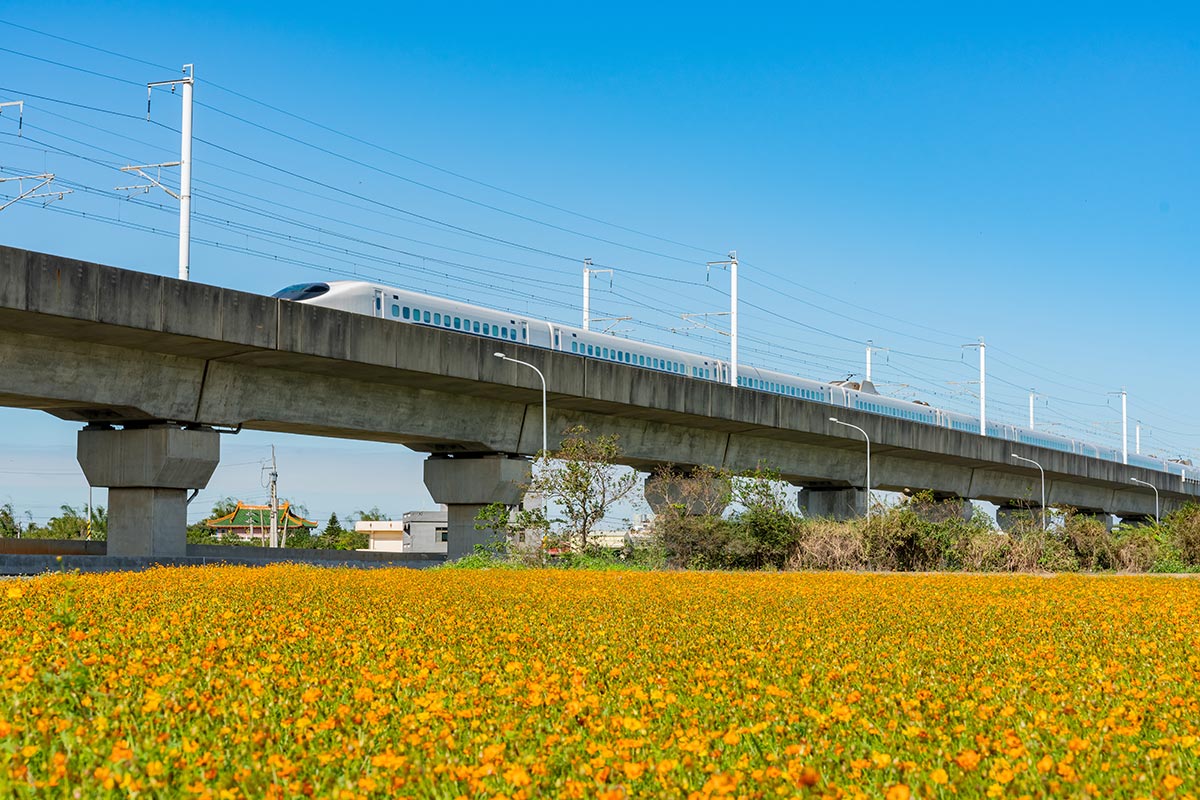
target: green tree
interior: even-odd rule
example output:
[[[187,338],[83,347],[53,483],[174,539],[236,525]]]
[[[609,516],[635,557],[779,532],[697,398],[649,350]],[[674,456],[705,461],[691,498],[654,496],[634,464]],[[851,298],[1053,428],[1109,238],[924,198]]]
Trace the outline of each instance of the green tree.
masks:
[[[476,530],[491,532],[490,542],[486,548],[496,553],[506,552],[509,544],[520,539],[521,534],[533,531],[544,535],[550,526],[542,508],[522,509],[515,512],[507,505],[500,503],[492,503],[482,508],[476,516],[474,526]]]
[[[345,530],[341,525],[335,512],[332,512],[328,520],[325,527],[322,531],[315,539],[313,546],[320,549],[338,549],[338,543],[345,534]]]
[[[30,524],[23,535],[29,538],[60,539],[85,539],[88,535],[88,523],[86,509],[79,510],[68,504],[63,504],[60,508],[60,513],[48,520],[45,526]],[[94,526],[92,532],[92,539],[104,538],[103,531],[97,532]]]
[[[530,488],[558,506],[562,511],[565,536],[581,549],[587,549],[589,536],[597,524],[603,520],[613,506],[631,493],[641,483],[637,473],[624,471],[614,463],[621,455],[617,435],[589,436],[589,430],[583,426],[575,426],[566,431],[559,450],[550,458],[540,457]]]
[[[787,493],[777,471],[760,465],[753,470],[741,473],[733,482],[733,500],[743,508],[734,518],[734,530],[731,543],[733,566],[755,567],[760,568],[766,566],[783,567],[799,533],[799,515],[789,507]]]
[[[236,509],[238,504],[238,500],[230,495],[215,502],[212,507],[209,519],[214,519],[232,514]]]
[[[351,515],[351,519],[358,521],[390,521],[390,517],[386,516],[377,506],[373,506],[369,511],[360,510]]]
[[[22,537],[25,527],[20,521],[17,516],[12,503],[9,502],[0,507],[0,537],[7,538],[18,538]]]

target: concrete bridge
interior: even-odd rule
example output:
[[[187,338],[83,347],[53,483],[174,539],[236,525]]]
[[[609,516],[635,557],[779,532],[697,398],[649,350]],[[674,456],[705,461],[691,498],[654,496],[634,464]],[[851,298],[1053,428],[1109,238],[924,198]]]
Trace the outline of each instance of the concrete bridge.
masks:
[[[645,471],[662,464],[722,466],[737,470],[768,464],[799,487],[809,514],[852,514],[864,509],[866,467],[861,436],[827,420],[832,415],[866,429],[871,436],[873,489],[928,489],[943,497],[989,500],[1005,507],[1041,499],[1038,473],[1011,460],[1011,452],[1038,460],[1046,469],[1048,502],[1138,520],[1154,514],[1153,492],[1130,482],[1135,477],[1159,488],[1164,513],[1200,494],[1197,483],[1161,473],[830,406],[443,330],[421,327],[0,246],[0,405],[37,409],[82,425],[77,454],[91,485],[109,487],[109,553],[173,557],[184,554],[185,492],[205,486],[219,461],[219,430],[245,428],[392,442],[429,454],[424,477],[435,500],[449,505],[450,556],[469,552],[478,537],[471,522],[478,507],[491,502],[516,503],[541,439],[540,383],[532,371],[492,357],[496,349],[537,365],[548,378],[550,447],[573,423],[620,436],[626,464]]]

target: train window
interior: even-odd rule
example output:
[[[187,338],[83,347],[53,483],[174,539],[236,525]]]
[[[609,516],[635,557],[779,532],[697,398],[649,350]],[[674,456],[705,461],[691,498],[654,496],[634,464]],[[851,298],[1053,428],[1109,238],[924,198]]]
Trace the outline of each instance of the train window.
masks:
[[[411,310],[408,306],[404,306],[402,310],[402,317],[406,320],[410,319]]]
[[[501,338],[507,338],[508,334],[508,332],[507,327],[501,327],[500,331],[502,332],[500,334]]]
[[[517,332],[515,328],[510,330],[510,340],[515,341],[517,340]],[[556,338],[556,344],[557,342],[557,336]]]
[[[430,323],[431,319],[431,312],[427,310],[423,312],[423,321],[426,323]]]
[[[691,369],[692,377],[696,377],[697,375],[697,368],[693,365]]]
[[[483,331],[482,331],[484,335],[491,335],[491,329],[490,324],[485,322],[483,325]]]
[[[525,340],[528,338],[527,335],[527,330],[523,327],[521,331],[522,337],[522,339]]]
[[[462,321],[460,317],[454,317],[453,325],[456,330],[461,328]]]
[[[391,307],[391,312],[393,317],[400,317],[400,306],[394,303]]]
[[[433,316],[433,320],[435,325],[441,325],[441,313],[435,312]]]
[[[381,299],[380,297],[376,297],[374,303],[375,301],[375,311],[380,312],[382,308]]]
[[[573,353],[577,352],[578,343],[574,341],[572,341],[571,345],[571,349]]]
[[[645,356],[639,354],[638,358],[639,366],[645,366],[646,364]]]
[[[472,331],[477,334],[480,333],[480,321],[473,321],[471,325],[472,325]]]
[[[604,347],[603,349],[602,347],[602,357],[604,358],[608,358],[609,354],[608,348]]]
[[[451,316],[448,314],[444,316],[443,323],[444,327],[450,328],[452,324]]]

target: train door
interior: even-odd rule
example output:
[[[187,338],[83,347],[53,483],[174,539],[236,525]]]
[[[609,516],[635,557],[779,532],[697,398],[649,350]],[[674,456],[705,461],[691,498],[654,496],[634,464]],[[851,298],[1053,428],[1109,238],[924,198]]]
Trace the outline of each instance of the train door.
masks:
[[[372,315],[381,318],[384,316],[383,307],[383,291],[380,289],[374,289],[374,303]]]
[[[729,384],[729,368],[727,364],[718,362],[717,366],[717,370],[719,377],[719,382],[723,384]]]

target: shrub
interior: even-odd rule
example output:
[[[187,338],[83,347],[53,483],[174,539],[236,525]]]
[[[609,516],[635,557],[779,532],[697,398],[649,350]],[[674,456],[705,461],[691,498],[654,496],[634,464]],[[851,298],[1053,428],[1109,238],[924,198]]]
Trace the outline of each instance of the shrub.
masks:
[[[1187,565],[1200,566],[1200,505],[1190,502],[1182,508],[1166,516],[1165,524],[1169,531],[1171,544],[1176,550],[1182,561]]]
[[[1066,508],[1056,511],[1062,517],[1061,528],[1062,538],[1068,543],[1076,558],[1079,568],[1090,571],[1106,570],[1115,568],[1117,563],[1115,541],[1107,525],[1103,521],[1078,513],[1075,509]]]
[[[863,569],[866,565],[863,538],[859,529],[854,525],[826,520],[803,520],[797,527],[797,537],[786,564],[788,569],[849,571]]]

